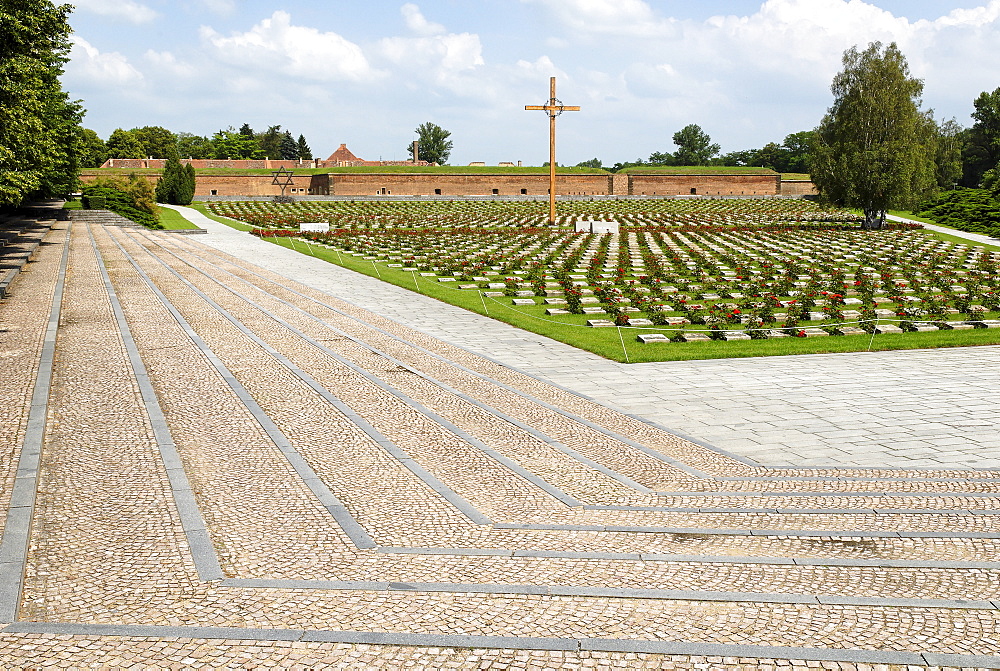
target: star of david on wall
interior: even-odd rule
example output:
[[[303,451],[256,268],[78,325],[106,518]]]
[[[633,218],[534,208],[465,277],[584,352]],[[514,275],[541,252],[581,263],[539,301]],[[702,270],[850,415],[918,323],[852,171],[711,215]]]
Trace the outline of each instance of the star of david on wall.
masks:
[[[278,170],[272,172],[272,184],[281,186],[281,195],[284,196],[286,187],[293,183],[293,172],[280,167]]]

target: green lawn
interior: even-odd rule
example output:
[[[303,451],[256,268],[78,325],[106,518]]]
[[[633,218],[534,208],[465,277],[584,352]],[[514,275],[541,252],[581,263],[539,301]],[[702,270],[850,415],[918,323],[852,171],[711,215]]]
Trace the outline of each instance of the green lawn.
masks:
[[[816,338],[788,338],[754,341],[641,344],[634,339],[638,333],[672,333],[663,327],[635,328],[593,328],[584,326],[587,315],[560,316],[566,322],[531,314],[510,303],[510,299],[491,299],[482,297],[478,292],[461,291],[407,270],[388,268],[386,263],[367,261],[323,247],[288,238],[265,238],[271,242],[381,280],[548,337],[620,362],[644,362],[847,352],[934,348],[1000,344],[1000,329],[993,329],[867,336],[832,336]],[[216,220],[241,230],[250,228],[236,222],[213,216]]]
[[[165,230],[178,230],[197,229],[198,227],[186,219],[178,212],[169,208],[159,207],[159,221]]]

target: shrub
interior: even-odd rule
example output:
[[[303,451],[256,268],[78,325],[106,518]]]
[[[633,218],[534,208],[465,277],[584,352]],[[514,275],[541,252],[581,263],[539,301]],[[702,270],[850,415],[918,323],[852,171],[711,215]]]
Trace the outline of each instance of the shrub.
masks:
[[[994,236],[1000,235],[1000,201],[995,193],[986,189],[958,189],[944,193],[937,198],[921,205],[918,213],[940,223],[960,230]]]
[[[155,190],[155,198],[157,202],[179,205],[189,205],[193,199],[195,187],[195,173],[192,165],[183,166],[175,155],[167,159],[161,178],[157,182]]]
[[[119,177],[105,178],[83,188],[84,205],[90,209],[107,209],[148,228],[157,229],[162,228],[157,219],[152,186],[144,179],[132,174],[129,179],[125,180]]]

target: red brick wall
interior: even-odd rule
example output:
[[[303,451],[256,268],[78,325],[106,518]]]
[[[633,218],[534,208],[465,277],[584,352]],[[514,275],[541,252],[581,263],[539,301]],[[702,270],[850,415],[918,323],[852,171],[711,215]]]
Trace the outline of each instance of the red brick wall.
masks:
[[[638,173],[629,175],[629,194],[634,195],[737,195],[776,195],[780,194],[780,177],[777,173],[760,175],[733,174],[727,175],[716,174],[712,175],[659,175]]]
[[[813,182],[805,180],[783,180],[781,183],[781,195],[818,195],[818,191]]]
[[[340,196],[409,195],[437,195],[434,189],[440,189],[440,196],[492,195],[494,188],[499,196],[519,195],[546,196],[549,187],[547,174],[475,174],[343,173],[293,175],[292,182],[285,190],[286,195],[336,195]],[[816,193],[811,182],[790,181],[780,182],[780,175],[627,175],[619,173],[612,175],[557,175],[557,193],[561,195],[688,195],[695,188],[697,195],[806,195]],[[210,175],[197,173],[195,198],[211,196],[272,196],[281,194],[280,186],[272,184],[273,176],[240,174]],[[80,176],[82,181],[89,182],[100,174],[99,170],[89,170]],[[154,184],[158,175],[144,175]]]
[[[196,173],[195,199],[215,195],[224,196],[272,196],[281,194],[281,187],[272,183],[273,179],[272,175],[206,175]],[[323,192],[310,189],[325,187],[325,175],[306,175],[293,175],[291,184],[286,187],[285,194],[295,196]],[[80,180],[85,183],[91,183],[101,175],[96,169],[81,173]],[[143,174],[142,176],[155,185],[159,175],[155,174]],[[313,184],[320,177],[318,187]]]
[[[496,195],[522,195],[548,195],[549,179],[547,174],[457,174],[356,173],[330,173],[328,195],[349,196],[393,195],[436,195],[449,196],[492,195],[495,189]],[[609,192],[609,175],[558,175],[556,193],[562,195],[603,195]]]

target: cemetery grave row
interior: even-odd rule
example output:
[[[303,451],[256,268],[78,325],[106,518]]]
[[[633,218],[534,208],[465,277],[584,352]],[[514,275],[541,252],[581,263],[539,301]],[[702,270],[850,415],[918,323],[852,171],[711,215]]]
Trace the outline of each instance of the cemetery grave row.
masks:
[[[736,340],[1000,327],[1000,256],[975,246],[937,241],[908,226],[880,232],[862,232],[848,215],[838,221],[834,213],[810,206],[784,209],[785,204],[803,201],[719,201],[729,209],[714,214],[689,208],[690,201],[664,201],[649,217],[674,218],[670,224],[623,226],[618,233],[598,234],[510,222],[506,225],[483,225],[484,219],[511,220],[485,202],[463,214],[450,212],[450,225],[427,227],[376,225],[364,220],[323,233],[301,233],[296,230],[258,230],[259,235],[294,235],[356,257],[377,262],[462,291],[475,292],[530,315],[575,326],[635,328],[641,342]],[[296,216],[271,204],[255,212],[272,212],[275,218]],[[337,209],[330,216],[344,222],[362,215]],[[414,215],[371,208],[388,220]],[[693,213],[701,223],[691,223],[682,217]]]
[[[389,228],[514,227],[531,227],[548,225],[548,205],[541,201],[374,201],[300,202],[280,205],[264,202],[211,202],[208,207],[216,214],[236,219],[259,228],[288,228],[306,222],[330,223],[331,228],[385,227]],[[778,222],[860,222],[861,216],[821,207],[811,201],[799,199],[702,199],[616,200],[570,200],[561,204],[557,225],[572,228],[577,220],[618,221],[622,226],[673,225],[765,225]]]

